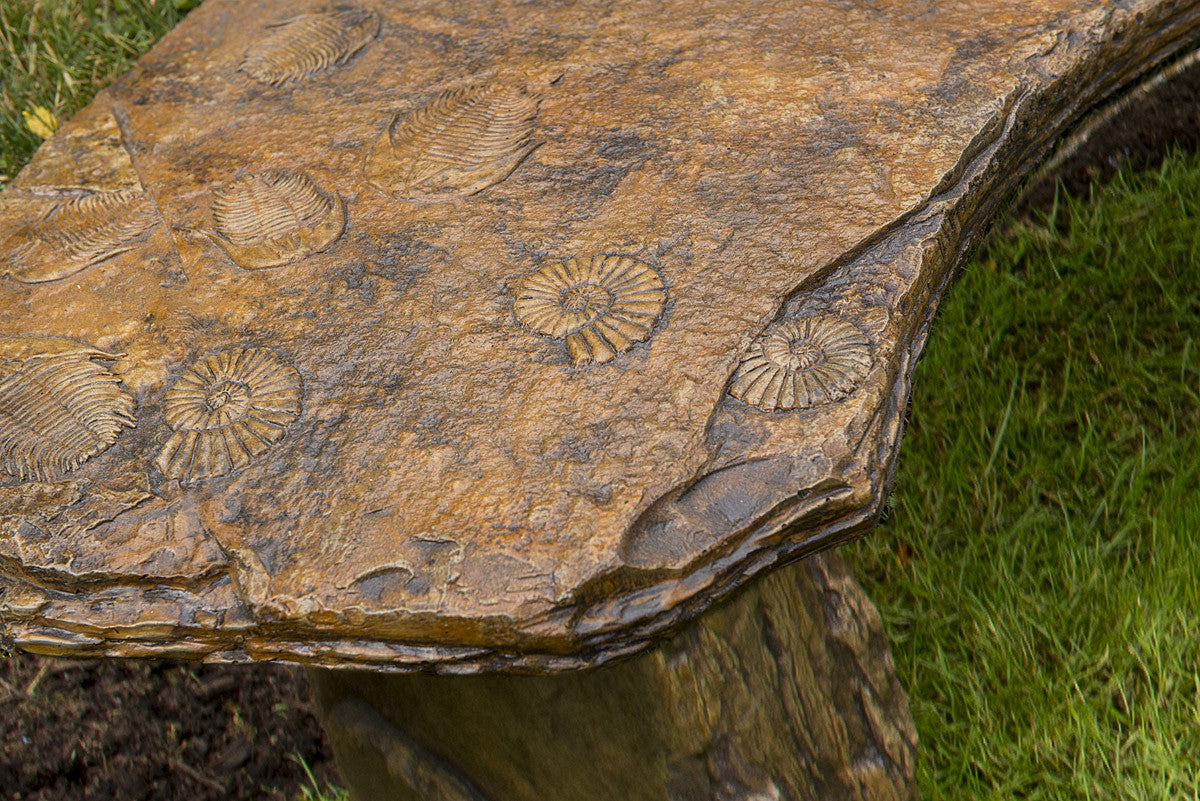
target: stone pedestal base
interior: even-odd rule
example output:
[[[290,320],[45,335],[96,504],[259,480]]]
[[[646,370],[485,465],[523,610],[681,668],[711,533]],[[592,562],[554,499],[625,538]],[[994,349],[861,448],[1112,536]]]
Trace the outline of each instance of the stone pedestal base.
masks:
[[[781,570],[708,613],[658,648],[617,665],[554,676],[489,675],[471,676],[395,675],[317,669],[308,674],[343,777],[355,801],[788,801],[886,801],[913,798],[913,756],[916,739],[905,696],[899,687],[877,611],[838,556],[827,552]]]

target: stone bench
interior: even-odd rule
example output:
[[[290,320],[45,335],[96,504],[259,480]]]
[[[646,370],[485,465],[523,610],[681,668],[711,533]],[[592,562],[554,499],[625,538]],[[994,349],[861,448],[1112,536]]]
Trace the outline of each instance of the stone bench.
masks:
[[[287,662],[307,666],[345,780],[356,799],[878,799],[911,797],[915,736],[877,613],[832,548],[869,530],[880,512],[896,461],[912,367],[949,276],[1014,187],[1083,111],[1197,40],[1200,3],[977,0],[952,4],[643,0],[613,6],[485,0],[348,6],[209,0],[49,141],[0,198],[0,623],[5,645],[47,655]]]

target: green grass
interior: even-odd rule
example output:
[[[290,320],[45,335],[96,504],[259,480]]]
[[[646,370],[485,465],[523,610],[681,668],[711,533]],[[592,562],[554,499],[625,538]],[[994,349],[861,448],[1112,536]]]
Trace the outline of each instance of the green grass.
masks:
[[[328,787],[321,789],[314,780],[310,787],[303,788],[297,801],[351,801],[349,791],[333,787]]]
[[[992,234],[982,256],[967,267],[941,307],[925,355],[916,368],[911,416],[886,524],[846,551],[883,612],[922,742],[918,771],[924,799],[1200,799],[1200,426],[1200,225],[1200,157],[1176,153],[1156,171],[1122,175],[1088,201],[1067,198],[1043,224],[1015,225]]]
[[[302,769],[308,782],[307,786],[303,787],[297,801],[350,801],[349,791],[328,785],[322,789],[306,761],[300,755],[296,755],[295,759]]]
[[[0,186],[4,186],[29,159],[42,140],[27,127],[23,113],[41,105],[63,121],[89,102],[96,92],[124,70],[185,15],[200,0],[0,0]]]
[[[1066,199],[1047,223],[997,231],[945,300],[916,375],[912,419],[904,442],[891,514],[880,530],[846,550],[885,616],[922,740],[918,769],[925,799],[1200,799],[1200,547],[1193,535],[1200,530],[1200,343],[1199,237],[1194,217],[1200,209],[1200,157],[1175,155],[1158,172],[1120,177],[1088,203]],[[21,114],[42,105],[64,120],[176,23],[196,0],[0,0],[0,186],[28,161],[39,141]],[[303,801],[345,801],[345,793],[311,783]]]

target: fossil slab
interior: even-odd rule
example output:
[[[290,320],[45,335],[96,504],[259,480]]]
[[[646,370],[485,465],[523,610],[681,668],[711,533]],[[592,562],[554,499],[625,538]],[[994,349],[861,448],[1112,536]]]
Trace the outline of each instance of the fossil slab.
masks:
[[[769,568],[862,534],[878,515],[895,461],[913,363],[950,272],[1018,180],[1083,111],[1200,37],[1200,1],[970,0],[958,3],[638,0],[616,5],[475,0],[340,4],[208,1],[52,139],[0,199],[0,242],[44,231],[58,210],[113,191],[146,204],[141,216],[81,267],[70,241],[42,234],[34,284],[12,257],[0,265],[4,336],[62,345],[64,374],[85,376],[95,389],[50,388],[41,397],[107,410],[105,433],[46,462],[17,417],[1,419],[0,442],[24,444],[0,475],[0,615],[6,640],[31,651],[414,668],[555,670],[599,663],[639,649]],[[19,414],[50,408],[24,398],[29,382],[11,387]],[[16,376],[31,376],[53,361],[16,360]]]

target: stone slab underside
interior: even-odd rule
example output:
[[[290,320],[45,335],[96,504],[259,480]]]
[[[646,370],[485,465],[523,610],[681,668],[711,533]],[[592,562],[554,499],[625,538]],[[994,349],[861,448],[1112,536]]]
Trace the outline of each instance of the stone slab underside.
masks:
[[[285,661],[398,669],[551,671],[594,664],[638,650],[768,568],[858,536],[876,519],[895,463],[913,363],[946,280],[1006,194],[1079,113],[1198,38],[1200,3],[1152,1],[805,2],[758,0],[533,3],[474,0],[326,5],[209,0],[54,137],[0,198],[0,619],[10,644],[38,653]]]

